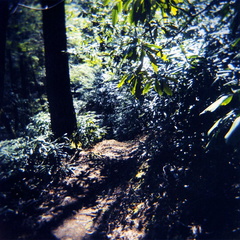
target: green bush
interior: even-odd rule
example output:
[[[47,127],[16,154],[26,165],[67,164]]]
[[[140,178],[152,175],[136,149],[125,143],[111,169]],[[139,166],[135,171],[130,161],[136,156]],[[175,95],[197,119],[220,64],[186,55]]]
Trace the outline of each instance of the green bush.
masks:
[[[49,138],[50,136],[51,138],[52,134],[50,127],[50,114],[45,112],[40,112],[34,116],[30,119],[32,121],[27,125],[26,130],[27,131],[23,134],[28,136],[31,138],[36,137],[42,135],[44,135]]]
[[[101,127],[100,124],[100,119],[98,119],[96,114],[93,112],[87,112],[86,114],[77,116],[77,121],[78,127],[73,137],[73,146],[75,147],[86,148],[99,141],[100,141],[107,132],[105,127]]]

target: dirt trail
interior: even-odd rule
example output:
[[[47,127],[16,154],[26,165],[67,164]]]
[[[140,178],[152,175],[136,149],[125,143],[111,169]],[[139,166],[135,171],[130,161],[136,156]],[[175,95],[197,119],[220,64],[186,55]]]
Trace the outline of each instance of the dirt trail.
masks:
[[[59,204],[63,209],[70,206],[71,212],[61,223],[52,230],[52,234],[59,240],[87,240],[95,239],[99,240],[104,239],[141,239],[144,233],[144,229],[140,229],[138,220],[125,219],[125,224],[129,221],[130,228],[123,225],[113,226],[106,226],[106,218],[111,217],[112,211],[117,206],[120,199],[126,191],[126,183],[131,177],[131,173],[133,169],[141,148],[146,140],[146,137],[140,137],[134,140],[125,142],[121,142],[114,140],[105,140],[97,144],[89,150],[80,152],[78,157],[71,162],[72,175],[65,179],[65,184],[71,189],[77,189],[80,193],[67,194]],[[57,212],[56,209],[52,209],[52,213]],[[51,215],[51,212],[46,215]]]
[[[98,225],[95,221],[97,217],[99,222],[100,220],[100,213],[102,214],[103,212],[107,210],[109,206],[114,200],[110,198],[109,199],[105,198],[106,199],[102,198],[103,199],[99,199],[99,203],[93,207],[87,207],[89,208],[84,207],[78,211],[72,216],[64,221],[62,225],[60,225],[57,229],[53,230],[53,234],[58,238],[56,239],[67,240],[72,240],[91,239],[91,235],[93,235],[98,226],[96,225]]]

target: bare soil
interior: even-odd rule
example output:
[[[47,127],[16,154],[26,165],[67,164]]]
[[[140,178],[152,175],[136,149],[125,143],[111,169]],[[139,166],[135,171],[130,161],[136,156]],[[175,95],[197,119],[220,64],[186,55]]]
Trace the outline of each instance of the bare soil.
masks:
[[[124,202],[128,201],[126,196],[131,194],[137,186],[137,180],[141,175],[141,171],[139,172],[141,165],[139,160],[143,155],[144,144],[147,138],[146,136],[139,137],[131,141],[121,142],[114,140],[105,140],[97,144],[90,149],[83,151],[77,151],[72,158],[70,163],[66,162],[73,173],[64,179],[62,185],[50,190],[49,194],[52,196],[39,207],[44,210],[38,219],[38,226],[41,226],[37,232],[36,239],[55,239],[62,240],[111,239],[142,239],[145,231],[144,224],[144,217],[139,217],[142,211],[148,207],[146,202],[131,201],[128,207],[124,206]]]

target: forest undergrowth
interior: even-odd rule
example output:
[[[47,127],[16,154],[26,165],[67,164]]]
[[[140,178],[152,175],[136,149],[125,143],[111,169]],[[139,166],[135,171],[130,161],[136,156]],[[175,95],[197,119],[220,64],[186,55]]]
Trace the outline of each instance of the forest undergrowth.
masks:
[[[174,153],[171,148],[162,145],[162,149],[157,152],[152,143],[156,141],[156,135],[161,133],[154,133],[154,135],[139,136],[132,140],[121,142],[114,140],[105,140],[84,151],[75,150],[67,157],[60,159],[62,167],[46,180],[46,172],[38,176],[27,173],[17,174],[1,182],[1,198],[4,202],[5,206],[1,213],[1,239],[42,239],[58,239],[62,240],[69,239],[75,240],[80,239],[193,239],[217,239],[238,239],[238,233],[239,214],[235,211],[239,202],[232,197],[236,193],[238,186],[231,186],[231,192],[219,188],[219,184],[226,187],[237,177],[233,168],[227,164],[223,166],[216,166],[221,173],[227,175],[231,172],[233,179],[220,178],[212,173],[211,177],[205,169],[199,172],[199,165],[192,161],[190,166],[183,162],[174,162]],[[208,155],[212,162],[228,156],[218,156],[216,150]],[[168,137],[164,131],[157,137],[161,140]],[[174,139],[169,139],[168,145],[171,145]]]
[[[11,11],[6,35],[4,91],[0,92],[0,182],[0,240],[166,240],[193,240],[202,239],[235,240],[240,239],[240,154],[239,150],[240,122],[240,70],[239,66],[240,30],[240,0],[183,1],[179,0],[163,1],[139,1],[131,0],[107,1],[54,0],[57,6],[65,7],[67,50],[60,52],[68,56],[69,66],[66,76],[70,75],[68,96],[72,96],[74,102],[68,101],[69,106],[74,108],[72,132],[59,137],[53,131],[53,114],[58,124],[66,115],[56,118],[56,109],[64,112],[56,99],[52,99],[56,106],[49,109],[48,82],[52,80],[45,71],[44,42],[41,13],[47,9],[36,10],[41,5],[39,1],[26,0],[21,2],[13,1],[9,6]],[[52,92],[61,89],[53,84]],[[56,96],[62,101],[62,95],[58,92]],[[61,124],[54,127],[61,132]],[[0,5],[10,1],[0,1]]]
[[[66,136],[60,140],[53,140],[50,129],[49,115],[42,112],[32,118],[23,135],[15,140],[6,140],[1,142],[1,196],[1,239],[49,240],[54,239],[146,239],[239,239],[239,151],[225,143],[223,136],[226,129],[219,133],[219,137],[210,140],[205,130],[210,128],[215,118],[211,113],[198,115],[203,110],[202,101],[208,101],[210,93],[205,90],[211,88],[211,93],[218,94],[219,86],[211,86],[212,73],[204,61],[199,63],[198,70],[194,69],[189,72],[189,79],[200,69],[205,75],[198,74],[200,80],[186,88],[185,84],[179,84],[178,90],[182,94],[171,97],[158,98],[154,93],[142,101],[137,100],[126,91],[122,90],[121,101],[117,101],[118,91],[111,82],[102,83],[100,75],[96,75],[94,79],[97,83],[91,91],[86,93],[90,101],[83,103],[83,95],[75,94],[75,103],[79,108],[79,129],[71,142]],[[77,86],[75,92],[81,91],[81,86]]]

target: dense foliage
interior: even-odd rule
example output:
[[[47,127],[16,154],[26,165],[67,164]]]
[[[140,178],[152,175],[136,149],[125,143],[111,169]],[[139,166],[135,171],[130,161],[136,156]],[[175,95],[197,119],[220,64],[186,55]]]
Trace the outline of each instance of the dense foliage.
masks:
[[[145,147],[145,156],[138,162],[144,166],[142,172],[134,181],[139,187],[123,200],[119,207],[124,209],[124,205],[146,200],[151,208],[147,216],[148,225],[145,239],[236,239],[240,236],[239,195],[239,177],[240,171],[239,160],[240,118],[239,55],[240,41],[239,0],[231,1],[214,0],[210,1],[148,0],[88,1],[69,0],[65,3],[69,64],[72,94],[78,124],[77,129],[71,137],[54,138],[51,129],[46,96],[41,14],[39,1],[21,1],[16,11],[12,11],[9,22],[6,55],[6,74],[4,102],[1,119],[0,166],[1,203],[0,212],[4,224],[11,222],[14,217],[21,215],[21,219],[29,217],[27,206],[38,206],[37,199],[45,194],[39,191],[58,182],[67,174],[71,172],[63,162],[70,159],[76,149],[88,148],[103,138],[112,138],[120,140],[132,139],[138,135],[148,135],[148,140]],[[118,213],[113,220],[118,221]]]

